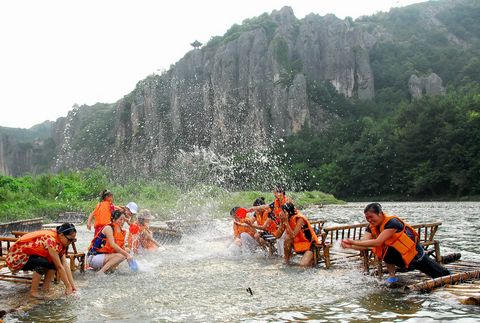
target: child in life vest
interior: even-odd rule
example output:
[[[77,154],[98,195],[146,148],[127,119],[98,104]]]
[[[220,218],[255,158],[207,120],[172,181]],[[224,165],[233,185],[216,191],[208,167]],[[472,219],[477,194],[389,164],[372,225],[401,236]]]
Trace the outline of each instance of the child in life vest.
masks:
[[[94,217],[94,236],[97,236],[98,232],[102,230],[106,225],[110,224],[113,211],[115,210],[115,206],[113,204],[113,195],[109,190],[104,190],[101,194],[101,201],[97,205],[93,212],[89,216],[87,222],[87,229],[91,231],[91,224]]]
[[[396,267],[417,269],[433,278],[449,275],[450,271],[430,258],[424,251],[423,247],[420,245],[417,232],[409,225],[395,216],[389,216],[384,213],[379,203],[372,203],[367,205],[364,211],[365,217],[369,225],[364,235],[361,240],[356,240],[346,239],[342,240],[342,247],[345,248],[359,250],[365,250],[371,248],[376,255],[385,262],[389,273],[386,283],[394,283],[398,281],[395,273]]]
[[[42,230],[29,233],[22,236],[11,246],[5,260],[8,267],[14,273],[20,270],[29,271],[33,271],[30,295],[37,298],[40,297],[38,289],[42,275],[45,275],[43,286],[43,291],[48,292],[52,281],[56,272],[58,272],[60,279],[65,284],[65,294],[68,295],[74,292],[76,289],[69,264],[67,264],[65,255],[67,246],[76,240],[76,230],[73,224],[65,223],[53,230]]]
[[[154,251],[158,249],[160,245],[153,237],[153,235],[149,228],[149,223],[153,218],[151,215],[149,210],[145,209],[139,213],[138,220],[130,225],[129,244],[129,248],[136,254],[142,254],[146,252]]]

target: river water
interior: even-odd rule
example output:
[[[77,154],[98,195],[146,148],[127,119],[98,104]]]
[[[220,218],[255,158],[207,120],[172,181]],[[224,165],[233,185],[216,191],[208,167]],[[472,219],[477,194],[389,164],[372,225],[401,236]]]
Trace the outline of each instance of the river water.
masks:
[[[326,322],[391,322],[395,321],[418,322],[441,321],[470,322],[480,321],[480,307],[459,304],[457,300],[435,292],[428,294],[407,294],[387,288],[375,278],[363,275],[358,269],[345,263],[327,270],[323,268],[303,269],[293,266],[285,266],[279,258],[268,259],[261,254],[237,255],[229,249],[227,236],[231,234],[231,222],[227,218],[212,220],[208,227],[197,233],[183,237],[179,245],[166,245],[165,249],[138,259],[141,271],[137,273],[131,273],[126,264],[122,264],[116,273],[99,277],[93,273],[75,274],[79,292],[74,296],[35,302],[28,299],[28,287],[4,283],[0,284],[1,306],[21,308],[3,319],[7,322],[150,322],[175,321],[202,322],[206,321],[231,322],[307,321]],[[411,223],[443,221],[437,236],[441,243],[442,253],[462,251],[462,259],[480,261],[480,241],[478,237],[480,226],[480,203],[423,202],[419,203],[382,203],[387,214],[396,214]],[[311,218],[325,218],[328,225],[363,222],[363,203],[350,203],[304,211]],[[78,247],[85,248],[92,233],[80,227]],[[54,287],[59,296],[63,291],[63,284]],[[253,295],[246,291],[251,288]]]

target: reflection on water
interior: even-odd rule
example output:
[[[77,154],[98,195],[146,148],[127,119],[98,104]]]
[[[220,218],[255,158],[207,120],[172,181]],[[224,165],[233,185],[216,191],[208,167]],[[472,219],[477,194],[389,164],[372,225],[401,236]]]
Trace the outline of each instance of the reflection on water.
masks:
[[[480,320],[480,311],[478,307],[461,305],[453,299],[445,299],[436,294],[406,294],[388,289],[374,278],[364,276],[354,268],[334,269],[305,269],[284,266],[279,258],[267,259],[262,254],[248,255],[234,255],[229,252],[227,240],[221,238],[231,234],[231,223],[226,220],[213,220],[210,229],[183,238],[180,245],[170,245],[164,250],[138,260],[142,271],[136,274],[130,273],[125,263],[115,274],[99,277],[92,273],[76,274],[79,290],[76,296],[34,304],[27,302],[28,288],[2,283],[0,295],[10,305],[22,305],[22,311],[8,316],[6,321],[19,322],[93,322],[116,321],[128,322],[173,321],[295,321],[314,320],[318,322],[345,321],[399,321],[422,322],[435,320],[470,321]],[[438,233],[443,252],[462,250],[463,258],[480,261],[478,233],[480,203],[436,203],[384,203],[384,209],[390,214],[397,214],[411,223],[439,220],[444,221]],[[326,218],[329,224],[363,222],[363,202],[341,206],[330,206],[305,212],[311,217]],[[79,231],[79,247],[85,248],[91,233],[84,230]],[[63,288],[60,284],[56,287],[58,295],[62,293]],[[250,286],[253,296],[246,291]]]

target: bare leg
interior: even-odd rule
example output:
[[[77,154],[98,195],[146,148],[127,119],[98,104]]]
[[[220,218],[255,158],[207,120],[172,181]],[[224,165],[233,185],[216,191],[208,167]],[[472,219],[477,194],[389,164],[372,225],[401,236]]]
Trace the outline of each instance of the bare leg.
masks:
[[[56,270],[52,269],[50,270],[48,270],[45,276],[44,282],[42,288],[44,292],[48,292],[50,288],[51,282],[53,279],[56,272]]]
[[[34,272],[32,276],[32,283],[31,287],[30,296],[37,298],[40,298],[40,296],[38,292],[38,289],[42,275],[36,272]]]
[[[122,254],[116,253],[114,254],[109,254],[105,256],[105,261],[104,266],[97,272],[100,273],[104,273],[109,269],[119,264],[126,259]]]
[[[386,263],[387,270],[389,274],[389,277],[395,277],[396,266],[394,264],[390,264]]]
[[[288,264],[291,256],[291,252],[293,241],[294,240],[289,237],[286,237],[284,243],[284,260],[286,264]]]
[[[313,262],[313,252],[309,250],[305,252],[299,264],[299,265],[303,267],[307,267],[312,266]]]

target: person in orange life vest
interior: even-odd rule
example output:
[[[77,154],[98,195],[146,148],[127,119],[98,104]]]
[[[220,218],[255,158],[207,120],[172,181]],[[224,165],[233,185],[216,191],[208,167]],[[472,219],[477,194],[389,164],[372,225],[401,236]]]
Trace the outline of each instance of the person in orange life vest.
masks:
[[[68,295],[75,291],[76,289],[70,267],[66,262],[66,258],[65,254],[68,245],[76,240],[76,230],[73,224],[65,223],[53,230],[42,230],[29,233],[22,236],[11,246],[5,260],[8,267],[14,273],[20,270],[28,271],[33,270],[31,290],[30,295],[34,297],[40,297],[38,289],[42,275],[45,275],[43,286],[43,291],[48,293],[55,272],[58,272],[60,278],[64,284],[66,289],[64,294]]]
[[[89,216],[87,222],[87,229],[91,231],[91,223],[93,218],[95,218],[94,227],[94,236],[97,236],[98,232],[102,230],[106,225],[110,224],[112,214],[116,207],[113,204],[113,195],[109,190],[104,190],[101,194],[101,201],[97,205],[93,212]]]
[[[273,194],[275,198],[271,204],[267,205],[267,204],[263,205],[255,206],[247,210],[249,212],[263,210],[269,210],[271,217],[270,215],[271,223],[270,220],[268,224],[273,226],[272,222],[275,222],[277,224],[276,228],[280,222],[279,216],[282,211],[282,205],[288,202],[292,203],[292,200],[288,197],[287,197],[285,193],[285,189],[280,185],[276,185],[273,189]],[[276,242],[278,255],[283,257],[284,255],[285,246],[284,243],[286,238],[285,231],[281,236],[277,238]]]
[[[125,206],[119,206],[114,208],[117,209],[121,211],[125,214],[126,220],[126,222],[130,225],[132,220],[132,216],[137,214],[138,210],[138,207],[136,203],[134,202],[130,202]]]
[[[131,261],[133,258],[125,248],[126,231],[122,227],[125,221],[125,216],[121,211],[117,210],[112,213],[111,223],[103,228],[94,238],[89,246],[87,262],[89,266],[100,273],[104,273],[108,270],[114,268],[126,259]]]
[[[405,222],[395,216],[389,216],[384,213],[379,203],[372,203],[367,205],[364,211],[365,217],[369,225],[361,241],[356,240],[346,239],[342,241],[342,247],[359,250],[364,250],[372,247],[375,254],[386,263],[387,268],[389,275],[386,282],[391,283],[399,281],[395,275],[396,267],[418,269],[433,278],[435,278],[451,274],[448,270],[431,259],[425,252],[419,241],[417,232]]]
[[[294,207],[293,203],[285,203],[282,207],[282,211],[279,216],[281,220],[281,224],[275,235],[277,237],[281,236],[286,231],[286,236],[284,246],[284,261],[288,264],[292,254],[292,250],[299,254],[304,254],[299,264],[304,267],[313,265],[313,253],[311,249],[313,243],[318,243],[318,239],[307,218],[303,215]]]
[[[140,213],[138,217],[138,232],[132,236],[132,244],[134,253],[138,253],[142,254],[146,251],[153,251],[159,249],[160,245],[153,237],[152,233],[149,229],[149,224],[151,219],[154,219],[151,215],[149,210],[143,209]]]
[[[234,244],[241,248],[246,247],[249,251],[253,251],[258,245],[254,238],[256,231],[255,229],[251,227],[252,219],[247,217],[247,211],[243,208],[237,207],[233,207],[229,214],[233,217],[233,228]]]
[[[266,233],[271,235],[275,233],[277,228],[275,221],[270,217],[269,218],[270,208],[265,209],[257,209],[254,214],[254,216],[251,221],[250,226],[261,231],[257,231],[254,236],[255,240],[262,246],[266,246],[266,241],[262,238]],[[264,197],[259,197],[254,201],[253,205],[254,207],[259,206],[266,205]]]

